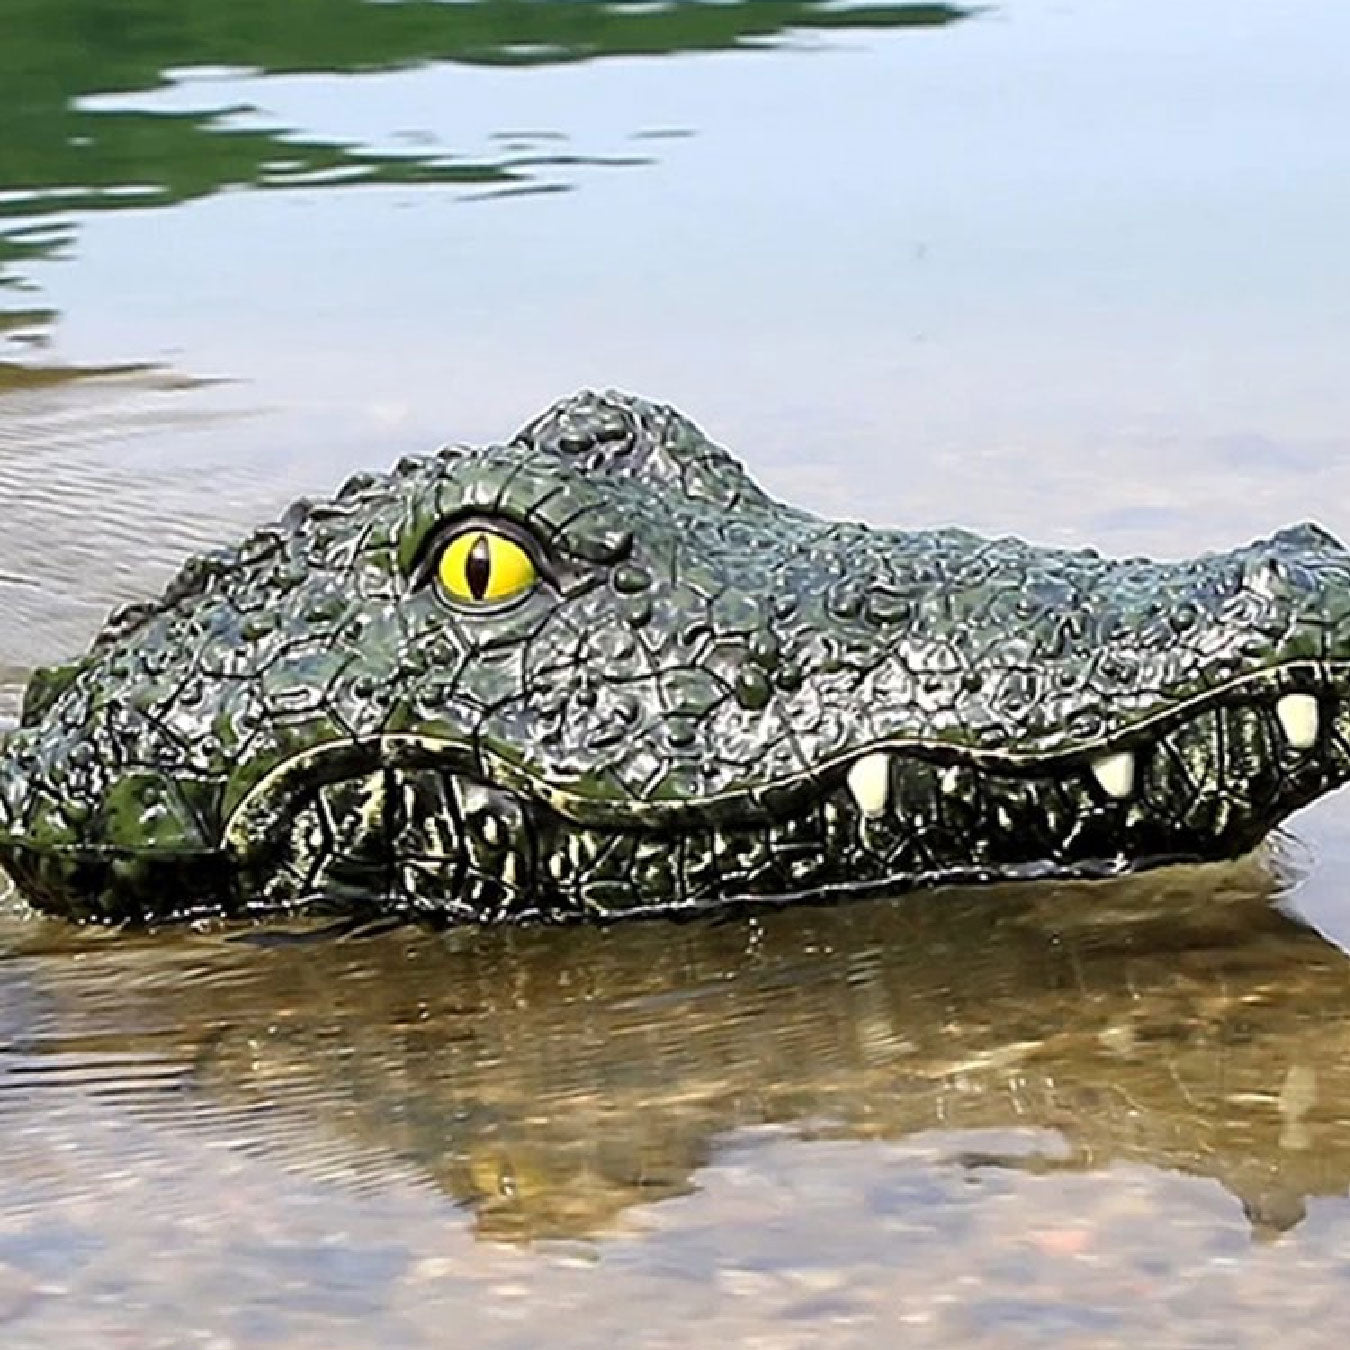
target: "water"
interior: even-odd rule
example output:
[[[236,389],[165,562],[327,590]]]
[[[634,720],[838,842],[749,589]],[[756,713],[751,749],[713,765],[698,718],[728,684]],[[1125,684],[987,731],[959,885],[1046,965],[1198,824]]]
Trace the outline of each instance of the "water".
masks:
[[[110,605],[154,591],[180,558],[364,467],[450,439],[498,438],[575,386],[612,384],[676,402],[782,495],[823,512],[1180,556],[1310,516],[1350,536],[1350,393],[1341,368],[1350,307],[1347,10],[1322,0],[1290,16],[1267,6],[1018,0],[986,9],[772,2],[667,5],[328,0],[307,7],[0,3],[0,721],[12,717],[27,670],[78,651]],[[0,1330],[6,1345],[325,1346],[478,1344],[1030,1345],[1330,1343],[1350,1300],[1350,1084],[1345,1081],[1350,807],[1334,798],[1297,817],[1277,857],[1113,885],[949,894],[711,925],[539,933],[90,935],[9,912],[0,927]]]

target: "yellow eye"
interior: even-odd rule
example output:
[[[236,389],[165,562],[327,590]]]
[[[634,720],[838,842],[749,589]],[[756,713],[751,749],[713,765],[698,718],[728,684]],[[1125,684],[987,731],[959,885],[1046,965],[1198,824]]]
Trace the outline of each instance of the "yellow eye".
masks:
[[[443,590],[454,600],[471,603],[493,603],[521,595],[535,585],[538,573],[527,551],[509,537],[485,528],[471,528],[453,537],[442,551],[438,564],[437,575]]]

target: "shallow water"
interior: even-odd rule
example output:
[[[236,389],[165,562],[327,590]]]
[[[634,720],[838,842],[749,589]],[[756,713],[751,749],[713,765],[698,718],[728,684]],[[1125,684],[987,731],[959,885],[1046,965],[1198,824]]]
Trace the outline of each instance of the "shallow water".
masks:
[[[154,591],[181,557],[346,476],[449,439],[499,438],[574,386],[614,384],[675,402],[736,451],[772,490],[817,510],[897,524],[943,524],[1172,556],[1225,546],[1309,515],[1350,535],[1350,389],[1341,369],[1350,304],[1350,92],[1342,75],[1350,12],[1325,0],[1288,14],[1230,5],[1016,0],[965,16],[940,6],[796,4],[325,3],[315,6],[100,5],[0,1],[0,726],[32,666],[77,652],[110,605]],[[540,933],[78,932],[10,910],[0,921],[0,1334],[5,1345],[408,1346],[462,1344],[1030,1345],[1331,1343],[1350,1301],[1349,804],[1338,797],[1300,815],[1274,857],[1105,885],[960,892],[715,924]]]

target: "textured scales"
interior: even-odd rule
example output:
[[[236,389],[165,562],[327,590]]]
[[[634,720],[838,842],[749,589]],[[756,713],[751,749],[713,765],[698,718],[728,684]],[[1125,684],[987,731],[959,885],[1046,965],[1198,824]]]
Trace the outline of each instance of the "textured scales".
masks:
[[[730,457],[673,410],[621,395],[582,394],[556,405],[505,445],[447,450],[349,481],[330,502],[298,506],[236,547],[191,560],[160,600],[116,614],[82,660],[33,677],[21,722],[0,753],[0,858],[35,904],[76,918],[148,920],[319,907],[460,921],[551,920],[700,911],[727,904],[847,895],[1006,876],[1104,875],[1168,861],[1228,856],[1247,850],[1287,814],[1350,777],[1350,554],[1314,525],[1299,526],[1232,553],[1177,563],[1117,560],[951,530],[900,532],[826,521],[771,500]],[[451,522],[472,519],[508,529],[537,555],[545,581],[517,601],[475,609],[454,604],[428,578],[428,555]]]

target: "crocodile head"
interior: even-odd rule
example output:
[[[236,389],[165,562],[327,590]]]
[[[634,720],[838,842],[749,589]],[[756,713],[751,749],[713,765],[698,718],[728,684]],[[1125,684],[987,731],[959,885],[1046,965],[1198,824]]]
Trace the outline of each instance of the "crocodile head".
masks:
[[[236,547],[191,560],[160,600],[116,614],[81,661],[37,676],[0,763],[0,858],[38,905],[77,917],[138,920],[314,906],[476,921],[692,912],[723,904],[856,894],[991,877],[1101,874],[1245,852],[1292,810],[1350,777],[1350,555],[1316,526],[1302,525],[1235,552],[1178,563],[1113,559],[952,531],[900,532],[825,521],[766,496],[728,455],[672,410],[620,395],[584,394],[556,405],[505,445],[450,449],[349,481],[328,503],[301,504]]]

